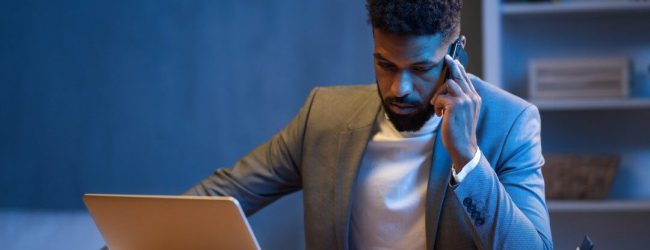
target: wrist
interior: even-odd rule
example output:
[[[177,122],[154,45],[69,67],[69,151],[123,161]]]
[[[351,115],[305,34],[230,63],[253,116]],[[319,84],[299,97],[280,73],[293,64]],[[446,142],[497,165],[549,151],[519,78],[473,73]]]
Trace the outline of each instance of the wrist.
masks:
[[[452,156],[452,166],[456,172],[457,173],[459,173],[474,157],[477,151],[477,147],[475,146],[470,146],[467,150],[463,150],[463,152],[459,152],[456,154]]]

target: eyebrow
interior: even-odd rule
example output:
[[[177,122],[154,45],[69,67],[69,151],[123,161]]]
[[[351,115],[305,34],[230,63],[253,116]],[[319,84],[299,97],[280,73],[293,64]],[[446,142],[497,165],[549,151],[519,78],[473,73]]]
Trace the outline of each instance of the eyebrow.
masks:
[[[423,60],[411,64],[411,66],[420,65],[425,65],[434,66],[438,64],[439,64],[439,62],[437,63],[430,60]],[[381,60],[382,60],[393,63],[393,62],[385,58],[380,54],[378,53],[374,53],[373,55],[376,59]]]

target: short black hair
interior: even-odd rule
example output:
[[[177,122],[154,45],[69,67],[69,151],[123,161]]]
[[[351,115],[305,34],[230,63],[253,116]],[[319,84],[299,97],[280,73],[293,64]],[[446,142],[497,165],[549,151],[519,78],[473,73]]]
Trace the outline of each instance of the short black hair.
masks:
[[[460,28],[460,13],[463,5],[462,0],[366,0],[366,7],[368,11],[369,21],[374,29],[378,29],[384,32],[399,35],[432,35],[441,32],[446,41],[449,39],[449,34]]]

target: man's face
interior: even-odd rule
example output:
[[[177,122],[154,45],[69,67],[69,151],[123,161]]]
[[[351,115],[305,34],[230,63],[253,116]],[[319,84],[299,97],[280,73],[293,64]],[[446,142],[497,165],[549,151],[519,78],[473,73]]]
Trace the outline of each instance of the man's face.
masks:
[[[433,96],[444,83],[440,76],[444,63],[444,56],[447,52],[448,44],[444,42],[442,34],[415,36],[408,36],[389,34],[374,28],[373,32],[374,40],[374,61],[376,77],[379,92],[385,112],[397,130],[402,131],[418,131],[423,125],[434,113],[434,107],[429,103]]]

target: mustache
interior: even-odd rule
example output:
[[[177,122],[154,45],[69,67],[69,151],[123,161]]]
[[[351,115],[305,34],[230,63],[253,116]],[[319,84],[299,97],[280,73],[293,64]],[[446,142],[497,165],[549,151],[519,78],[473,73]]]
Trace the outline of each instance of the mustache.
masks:
[[[396,103],[412,105],[416,106],[418,105],[422,105],[422,103],[416,100],[411,99],[407,98],[407,96],[402,97],[388,96],[389,97],[385,97],[384,100],[387,103]]]

